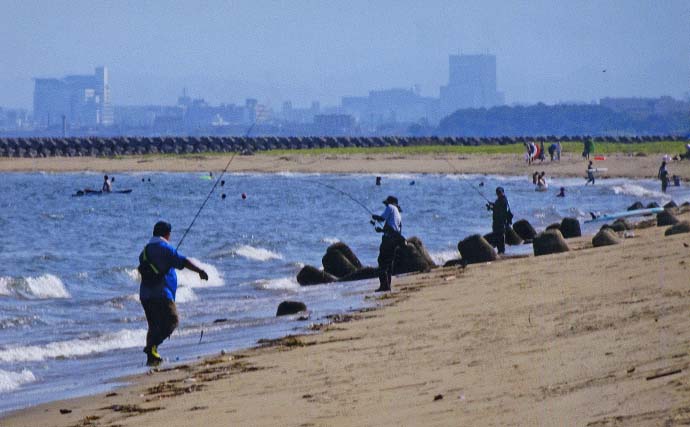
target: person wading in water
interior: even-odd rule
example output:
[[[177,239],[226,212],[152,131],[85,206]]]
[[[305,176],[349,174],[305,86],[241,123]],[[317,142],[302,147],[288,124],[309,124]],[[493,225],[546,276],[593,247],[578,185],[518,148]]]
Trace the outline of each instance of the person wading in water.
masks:
[[[492,203],[490,202],[486,204],[487,209],[493,211],[492,222],[492,230],[496,244],[498,253],[503,255],[505,252],[505,239],[506,227],[511,226],[513,216],[509,204],[502,187],[497,187],[496,192],[497,200]]]
[[[171,335],[178,325],[179,321],[175,303],[175,299],[177,287],[177,277],[175,269],[187,268],[197,273],[202,280],[208,280],[207,273],[177,251],[169,242],[171,231],[171,226],[168,222],[160,221],[155,224],[152,237],[139,256],[139,265],[138,269],[141,276],[140,293],[140,300],[145,313],[148,325],[148,329],[144,351],[147,356],[147,366],[155,366],[164,361],[158,352],[158,346]]]
[[[401,209],[398,204],[398,199],[393,196],[388,196],[383,202],[386,207],[381,215],[372,215],[372,219],[377,222],[384,222],[383,228],[378,226],[374,230],[383,234],[378,256],[379,276],[380,285],[376,292],[391,291],[391,285],[394,261],[398,248],[405,245],[406,241],[401,232],[402,226],[401,213]]]

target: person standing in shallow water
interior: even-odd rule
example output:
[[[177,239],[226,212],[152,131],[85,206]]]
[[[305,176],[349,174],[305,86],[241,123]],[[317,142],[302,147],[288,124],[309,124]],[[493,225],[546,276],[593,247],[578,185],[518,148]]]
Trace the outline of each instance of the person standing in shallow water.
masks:
[[[588,166],[586,173],[587,171],[587,180],[585,184],[586,185],[590,183],[593,185],[595,184],[595,177],[594,175],[595,171],[592,160],[591,162],[590,160]]]
[[[391,290],[392,275],[396,253],[398,249],[405,244],[405,239],[401,233],[402,228],[401,209],[399,206],[397,197],[392,196],[388,196],[383,202],[386,207],[381,215],[372,215],[372,219],[377,222],[383,223],[383,227],[376,226],[375,230],[383,234],[378,256],[379,276],[380,285],[376,292],[382,292]]]
[[[661,183],[661,190],[665,193],[667,189],[669,182],[669,174],[667,168],[666,161],[664,160],[661,165],[658,172],[658,178],[660,179]]]
[[[139,265],[138,269],[141,276],[140,293],[140,300],[145,313],[148,325],[148,329],[144,351],[147,356],[147,366],[155,366],[164,361],[158,352],[158,346],[171,335],[178,325],[179,321],[175,303],[177,284],[177,277],[175,269],[187,268],[198,273],[201,280],[208,280],[207,273],[177,251],[169,242],[171,231],[171,224],[160,220],[154,226],[153,235],[139,256]]]
[[[505,252],[505,238],[506,228],[512,224],[512,215],[507,198],[502,187],[496,187],[496,194],[497,198],[494,203],[488,202],[486,206],[488,210],[493,211],[492,220],[492,230],[498,253],[503,255]]]

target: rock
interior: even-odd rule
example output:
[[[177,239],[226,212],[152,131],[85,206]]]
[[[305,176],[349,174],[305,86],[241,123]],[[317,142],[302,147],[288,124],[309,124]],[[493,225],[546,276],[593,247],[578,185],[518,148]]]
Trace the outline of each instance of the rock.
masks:
[[[536,231],[528,221],[524,219],[521,219],[513,224],[513,229],[520,238],[525,241],[529,240],[533,240],[537,235]]]
[[[374,278],[378,277],[378,273],[379,271],[377,267],[372,267],[366,266],[368,267],[363,267],[352,273],[338,279],[339,282],[344,282],[362,280]]]
[[[353,273],[362,267],[362,264],[352,251],[345,243],[337,242],[328,247],[326,253],[322,259],[322,264],[326,272],[336,277],[343,277]]]
[[[560,223],[553,223],[549,225],[548,225],[545,230],[556,230],[560,231]]]
[[[308,310],[306,306],[303,302],[295,301],[284,301],[279,304],[276,314],[276,317],[286,315],[294,314]]]
[[[667,203],[663,206],[665,209],[678,208],[678,206],[673,200]]]
[[[581,229],[579,221],[575,218],[566,217],[562,219],[560,226],[560,230],[564,238],[568,238],[579,237],[581,236]]]
[[[458,265],[463,266],[464,264],[463,260],[460,258],[456,258],[458,259],[452,259],[447,261],[443,266],[443,267],[447,267],[458,266]]]
[[[684,202],[683,202],[680,207],[680,212],[683,213],[689,211],[690,211],[690,202],[686,202],[688,201]]]
[[[612,229],[617,232],[620,232],[628,230],[632,230],[634,227],[624,218],[620,218],[615,220],[611,226]]]
[[[555,253],[568,252],[569,248],[560,231],[555,229],[551,229],[543,232],[536,236],[533,242],[534,255],[537,256]]]
[[[656,202],[651,202],[645,207],[648,209],[657,208],[661,206]]]
[[[522,244],[523,240],[511,227],[507,227],[506,229],[505,240],[506,244],[513,246]]]
[[[644,207],[644,206],[641,202],[637,201],[627,208],[628,211],[636,210],[645,208]]]
[[[436,267],[436,266],[421,240],[417,237],[412,237],[407,239],[407,243],[398,249],[394,263],[393,270],[394,275],[412,272],[421,272],[428,271]]]
[[[458,243],[458,248],[462,258],[467,264],[478,263],[493,261],[497,259],[497,255],[490,243],[480,235],[476,234],[468,237]]]
[[[337,279],[330,274],[324,271],[320,270],[315,267],[307,265],[301,269],[297,276],[297,282],[302,286],[318,285],[319,284],[335,282]]]
[[[665,236],[676,234],[686,233],[690,232],[690,222],[685,220],[677,223],[668,228],[665,232]]]
[[[594,247],[598,247],[619,244],[621,241],[612,229],[608,228],[609,229],[603,229],[598,232],[592,239],[592,243]]]
[[[664,210],[656,215],[657,226],[667,226],[677,224],[679,221],[672,213],[666,210]]]

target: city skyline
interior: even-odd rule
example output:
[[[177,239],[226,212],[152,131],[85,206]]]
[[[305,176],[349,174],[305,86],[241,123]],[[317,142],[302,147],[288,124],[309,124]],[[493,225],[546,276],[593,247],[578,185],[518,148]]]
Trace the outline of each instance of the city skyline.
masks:
[[[493,53],[499,58],[497,77],[499,90],[505,92],[507,104],[572,101],[586,102],[609,96],[628,97],[684,96],[690,85],[690,59],[685,44],[690,3],[674,0],[661,3],[643,0],[600,2],[537,1],[522,5],[497,1],[433,1],[422,4],[410,1],[383,1],[372,3],[357,0],[350,2],[210,1],[201,7],[170,2],[62,3],[39,1],[5,3],[0,21],[7,35],[0,42],[0,95],[0,106],[30,108],[34,77],[75,74],[107,63],[111,71],[111,87],[118,89],[111,102],[118,105],[166,104],[185,87],[215,104],[255,97],[276,109],[287,99],[295,105],[309,105],[313,99],[332,106],[343,96],[361,96],[372,90],[419,87],[422,96],[439,97],[439,87],[446,83],[446,54]]]

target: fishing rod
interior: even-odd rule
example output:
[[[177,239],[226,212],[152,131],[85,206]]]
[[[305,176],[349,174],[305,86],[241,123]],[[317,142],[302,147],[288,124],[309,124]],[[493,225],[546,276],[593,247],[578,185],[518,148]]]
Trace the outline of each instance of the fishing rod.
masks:
[[[205,200],[204,200],[189,226],[185,231],[182,237],[176,246],[176,250],[180,247],[184,240],[186,236],[191,229],[197,219],[208,201],[218,185],[221,182],[222,178],[227,171],[232,162],[236,156],[238,152],[235,151],[228,162],[218,178],[216,180]],[[248,137],[256,123],[254,121],[245,134],[245,138]]]
[[[486,201],[489,203],[493,203],[477,188],[473,185],[467,181],[463,180],[460,181],[464,183],[470,187],[476,192]],[[446,161],[457,174],[461,174],[461,172],[451,163],[449,159],[445,158]]]

